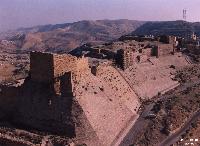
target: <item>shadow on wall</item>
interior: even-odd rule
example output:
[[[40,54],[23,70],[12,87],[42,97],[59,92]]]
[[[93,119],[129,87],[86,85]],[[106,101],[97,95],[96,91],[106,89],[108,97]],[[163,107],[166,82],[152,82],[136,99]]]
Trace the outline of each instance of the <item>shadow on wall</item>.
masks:
[[[4,115],[0,114],[1,118],[6,118],[6,120],[16,126],[17,128],[29,130],[32,129],[49,132],[55,134],[61,135],[65,135],[69,137],[75,137],[75,127],[74,122],[72,116],[73,97],[71,93],[70,93],[68,89],[71,89],[71,86],[64,87],[68,80],[67,75],[63,75],[62,79],[61,96],[57,96],[54,90],[54,85],[50,83],[40,83],[29,80],[31,79],[26,79],[25,83],[20,87],[16,88],[12,87],[4,87],[0,95],[1,102],[0,104],[0,108],[4,111]],[[67,90],[63,92],[62,90]]]

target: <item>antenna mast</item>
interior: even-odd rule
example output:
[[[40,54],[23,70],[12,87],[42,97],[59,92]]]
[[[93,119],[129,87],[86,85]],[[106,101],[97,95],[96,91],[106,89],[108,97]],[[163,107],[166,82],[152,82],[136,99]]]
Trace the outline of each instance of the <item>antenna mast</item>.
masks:
[[[187,19],[187,10],[185,9],[183,9],[183,20],[186,21]]]

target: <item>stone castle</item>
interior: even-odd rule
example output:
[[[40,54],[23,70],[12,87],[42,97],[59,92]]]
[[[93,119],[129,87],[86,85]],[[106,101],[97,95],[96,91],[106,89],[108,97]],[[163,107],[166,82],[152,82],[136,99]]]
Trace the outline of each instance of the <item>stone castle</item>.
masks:
[[[117,64],[124,70],[131,66],[135,63],[137,62],[141,63],[147,61],[148,58],[153,57],[157,57],[164,56],[172,54],[176,51],[177,41],[176,42],[176,37],[172,36],[161,36],[155,41],[154,39],[154,42],[152,40],[149,42],[153,42],[153,43],[146,44],[146,42],[145,44],[146,38],[144,38],[142,39],[141,37],[137,38],[133,38],[136,40],[141,42],[139,45],[139,47],[134,47],[136,46],[130,47],[131,46],[124,48],[126,49],[120,49],[117,51],[116,58],[116,64]]]
[[[34,52],[30,52],[30,74],[25,80],[22,86],[17,87],[13,86],[6,86],[2,85],[1,88],[2,90],[0,94],[1,100],[0,106],[5,113],[0,116],[8,118],[15,119],[13,122],[17,124],[33,128],[57,133],[62,134],[62,133],[70,137],[75,137],[75,128],[73,124],[72,113],[72,100],[74,96],[74,89],[73,85],[75,80],[78,82],[82,73],[89,71],[88,60],[87,58],[79,58],[66,54],[61,55],[48,53]]]
[[[77,142],[83,142],[89,145],[96,145],[103,146],[112,145],[117,142],[117,138],[120,134],[122,129],[126,129],[127,123],[134,120],[137,116],[136,113],[140,105],[138,98],[126,82],[114,68],[104,68],[105,73],[101,74],[98,70],[98,75],[94,76],[89,68],[88,59],[84,57],[77,58],[77,57],[67,54],[61,54],[63,55],[49,53],[35,52],[30,52],[30,71],[29,75],[21,86],[9,86],[1,85],[0,100],[1,98],[0,107],[1,109],[0,118],[9,119],[15,124],[20,127],[53,133],[60,135],[64,135],[68,137],[78,139]],[[115,78],[109,79],[109,83],[103,76],[109,71],[113,71],[111,72],[117,76]],[[115,92],[113,86],[119,86]]]
[[[164,56],[172,56],[176,50],[176,37],[159,37],[159,41],[153,42],[139,42],[137,46],[125,46],[125,48],[117,50],[115,55],[111,55],[116,64],[124,70],[124,71],[109,64],[104,63],[97,66],[89,67],[89,62],[87,57],[76,57],[69,54],[58,54],[38,52],[30,52],[30,69],[29,76],[25,79],[23,84],[19,86],[14,86],[1,85],[0,100],[0,118],[4,119],[8,119],[21,128],[34,129],[60,135],[64,135],[74,140],[76,144],[84,143],[90,146],[96,145],[98,146],[119,145],[139,116],[137,112],[140,106],[140,97],[144,98],[143,92],[151,93],[154,97],[158,92],[168,90],[177,86],[178,84],[173,82],[167,73],[168,71],[160,73],[155,68],[158,61]],[[143,73],[145,73],[140,66],[143,63],[149,63],[150,69],[153,68],[155,73],[149,75],[150,77],[145,80]],[[150,86],[146,87],[146,85],[152,85],[152,82],[156,82],[159,87],[151,89]],[[104,49],[98,49],[97,54],[102,53]],[[147,60],[153,58],[157,59],[152,62]],[[128,72],[127,68],[131,69],[134,68],[132,72]],[[163,80],[169,83],[165,85]],[[150,65],[154,61],[155,65]],[[132,64],[136,64],[136,68]],[[170,81],[166,81],[166,77]]]

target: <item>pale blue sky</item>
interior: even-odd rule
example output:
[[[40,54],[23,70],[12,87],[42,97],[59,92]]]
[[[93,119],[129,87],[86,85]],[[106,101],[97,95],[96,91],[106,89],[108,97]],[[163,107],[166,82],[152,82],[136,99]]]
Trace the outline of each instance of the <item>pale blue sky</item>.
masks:
[[[26,27],[43,24],[53,24],[58,23],[71,22],[81,20],[112,19],[120,19],[143,20],[173,20],[182,19],[182,11],[185,7],[188,11],[187,17],[189,21],[200,21],[200,0],[0,0],[0,31],[22,27]]]

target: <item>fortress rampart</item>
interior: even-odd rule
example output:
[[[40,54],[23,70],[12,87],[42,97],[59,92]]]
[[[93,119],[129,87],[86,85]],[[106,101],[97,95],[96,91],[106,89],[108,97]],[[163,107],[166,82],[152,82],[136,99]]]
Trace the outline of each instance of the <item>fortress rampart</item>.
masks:
[[[84,58],[78,58],[74,56],[68,54],[64,54],[60,55],[61,54],[56,54],[37,52],[31,52],[30,55],[30,73],[31,79],[32,81],[41,82],[54,82],[54,78],[55,79],[62,76],[63,75],[68,72],[72,72],[72,73],[77,75],[78,76],[84,71],[89,71],[88,59],[83,57]]]

